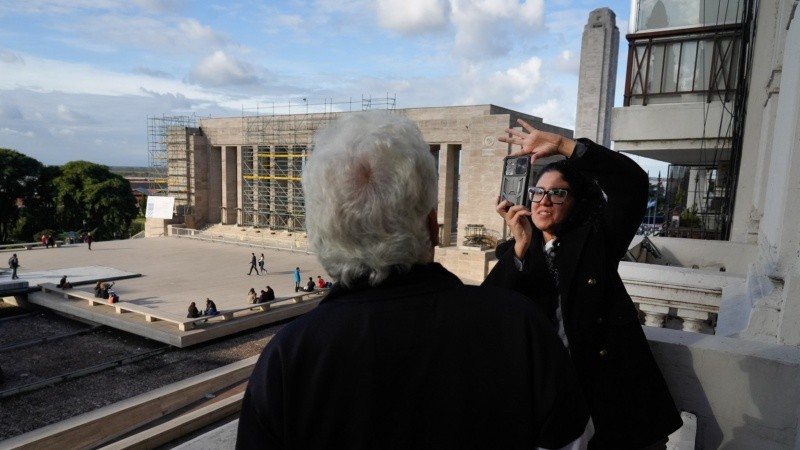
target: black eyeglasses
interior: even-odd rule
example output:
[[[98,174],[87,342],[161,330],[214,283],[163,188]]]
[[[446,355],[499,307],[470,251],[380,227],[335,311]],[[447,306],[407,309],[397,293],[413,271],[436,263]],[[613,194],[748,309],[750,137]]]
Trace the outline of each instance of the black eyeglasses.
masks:
[[[528,190],[528,196],[531,202],[537,203],[541,202],[544,198],[546,194],[553,204],[563,204],[566,200],[569,191],[566,189],[552,189],[548,190],[538,187],[530,187]]]

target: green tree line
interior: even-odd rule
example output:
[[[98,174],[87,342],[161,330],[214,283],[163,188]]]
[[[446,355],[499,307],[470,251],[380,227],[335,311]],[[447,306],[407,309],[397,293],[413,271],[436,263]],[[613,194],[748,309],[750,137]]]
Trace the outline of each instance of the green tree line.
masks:
[[[111,172],[107,166],[84,161],[73,161],[60,166],[46,166],[37,160],[11,149],[0,148],[0,243],[38,241],[42,233],[50,233],[63,239],[63,232],[74,231],[80,234],[91,232],[95,240],[105,240],[130,236],[132,223],[139,213],[130,184],[125,178]]]

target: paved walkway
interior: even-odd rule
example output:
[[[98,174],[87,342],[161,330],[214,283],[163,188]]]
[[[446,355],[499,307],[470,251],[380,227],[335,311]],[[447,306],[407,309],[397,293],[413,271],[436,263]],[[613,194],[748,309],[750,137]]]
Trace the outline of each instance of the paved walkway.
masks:
[[[269,285],[274,289],[277,297],[294,295],[294,267],[300,267],[304,282],[311,276],[315,281],[318,274],[329,279],[314,255],[294,252],[199,241],[184,238],[160,237],[152,238],[94,242],[90,252],[84,244],[69,245],[59,248],[39,249],[16,251],[21,265],[18,272],[21,281],[28,281],[31,286],[45,282],[57,283],[64,274],[73,282],[101,277],[121,276],[125,274],[141,274],[141,277],[118,280],[113,288],[123,300],[183,317],[190,302],[194,300],[201,309],[207,297],[212,298],[220,309],[244,306],[247,302],[247,292],[252,286],[257,292]],[[264,253],[268,274],[247,276],[252,251],[257,257]],[[0,274],[0,281],[10,281],[10,273]],[[93,286],[77,286],[76,289],[92,291]],[[12,252],[2,252],[1,258],[8,259]]]

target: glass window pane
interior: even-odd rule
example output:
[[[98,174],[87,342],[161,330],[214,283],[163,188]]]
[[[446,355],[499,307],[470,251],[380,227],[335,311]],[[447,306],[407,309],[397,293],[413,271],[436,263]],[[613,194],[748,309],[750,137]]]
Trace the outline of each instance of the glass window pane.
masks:
[[[678,88],[679,91],[684,92],[695,90],[695,70],[697,55],[697,51],[698,41],[689,41],[683,43],[679,73]]]
[[[649,95],[650,94],[662,93],[662,77],[664,68],[665,52],[665,47],[662,45],[654,44],[652,47],[648,75],[648,82],[647,87]]]
[[[637,9],[632,15],[635,21],[633,32],[663,29],[693,27],[707,26],[740,23],[743,17],[743,0],[688,0],[684,1],[656,0],[638,0]]]
[[[679,64],[680,51],[681,43],[679,42],[667,44],[665,51],[664,76],[663,91],[667,93],[675,93],[679,70],[678,64]]]

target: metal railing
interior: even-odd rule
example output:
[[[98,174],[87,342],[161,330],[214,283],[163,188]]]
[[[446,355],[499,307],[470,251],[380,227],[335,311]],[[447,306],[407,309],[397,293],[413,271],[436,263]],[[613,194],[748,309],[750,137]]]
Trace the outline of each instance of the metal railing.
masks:
[[[691,101],[711,101],[716,98],[726,102],[731,101],[737,87],[739,59],[742,47],[742,32],[739,24],[633,34],[627,36],[629,47],[624,102],[624,106],[643,105],[656,101],[680,103],[684,96],[689,96]]]

